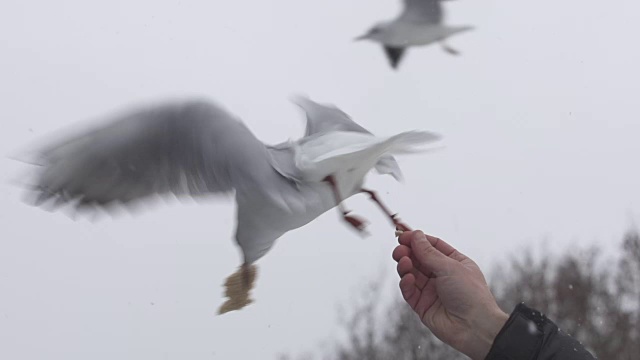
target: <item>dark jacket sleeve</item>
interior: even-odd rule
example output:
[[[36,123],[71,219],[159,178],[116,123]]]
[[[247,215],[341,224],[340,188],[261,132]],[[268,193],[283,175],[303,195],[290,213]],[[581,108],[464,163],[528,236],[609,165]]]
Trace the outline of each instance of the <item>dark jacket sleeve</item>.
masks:
[[[560,330],[555,324],[539,312],[527,307],[522,303],[516,306],[506,323],[497,336],[485,360],[588,360],[595,359],[593,355],[585,349],[583,345],[576,340]]]

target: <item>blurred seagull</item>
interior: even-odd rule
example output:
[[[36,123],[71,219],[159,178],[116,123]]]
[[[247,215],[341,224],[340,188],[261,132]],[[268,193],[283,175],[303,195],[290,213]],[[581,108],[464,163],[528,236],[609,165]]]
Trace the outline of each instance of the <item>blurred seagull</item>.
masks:
[[[454,56],[460,53],[446,44],[445,39],[455,34],[471,30],[473,26],[449,26],[443,24],[443,12],[441,0],[404,0],[404,10],[396,19],[377,23],[365,34],[356,38],[355,40],[369,40],[381,43],[392,67],[396,70],[408,46],[423,46],[439,42],[444,50]]]
[[[206,101],[188,101],[157,104],[122,113],[104,124],[41,148],[35,155],[36,164],[40,165],[36,177],[34,205],[58,207],[69,204],[73,209],[105,208],[117,203],[127,204],[159,194],[187,195],[196,198],[213,193],[234,193],[237,204],[237,225],[235,238],[243,254],[243,264],[225,282],[227,301],[219,308],[219,313],[240,309],[250,303],[249,292],[253,286],[256,274],[255,262],[267,253],[278,238],[289,231],[303,226],[330,209],[338,205],[342,219],[359,231],[364,231],[365,221],[353,215],[341,204],[344,199],[361,192],[368,193],[400,231],[409,229],[380,202],[374,191],[362,188],[365,176],[372,168],[400,179],[401,173],[397,163],[391,155],[424,150],[418,147],[437,141],[441,137],[430,132],[412,131],[389,137],[376,137],[355,122],[337,107],[319,104],[305,97],[291,99],[307,113],[307,123],[305,137],[270,147],[259,141],[243,123],[217,105]]]

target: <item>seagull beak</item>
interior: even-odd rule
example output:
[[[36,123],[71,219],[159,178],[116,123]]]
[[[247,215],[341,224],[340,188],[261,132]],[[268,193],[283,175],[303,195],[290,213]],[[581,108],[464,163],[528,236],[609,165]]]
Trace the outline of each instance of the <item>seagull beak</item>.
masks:
[[[360,41],[368,39],[368,34],[365,34],[361,35],[353,39],[354,43],[356,41]]]

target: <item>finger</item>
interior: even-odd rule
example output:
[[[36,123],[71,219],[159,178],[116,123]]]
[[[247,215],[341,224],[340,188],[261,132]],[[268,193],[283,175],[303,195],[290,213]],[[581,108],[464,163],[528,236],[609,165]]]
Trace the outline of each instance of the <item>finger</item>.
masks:
[[[422,290],[428,282],[430,280],[428,276],[415,267],[415,262],[412,261],[410,257],[403,257],[398,261],[397,270],[400,277],[410,273],[414,276],[415,280],[415,285],[418,289]]]
[[[452,246],[440,238],[424,234],[429,241],[433,247],[447,256],[452,258],[458,261],[461,261],[467,258],[467,257],[458,251]]]
[[[398,242],[402,245],[409,246],[410,248],[411,243],[411,239],[413,235],[416,231],[405,231],[407,232],[403,232],[399,237],[398,235]]]
[[[455,259],[455,260],[460,261],[467,259],[467,257],[463,254],[458,251],[452,246],[440,238],[429,235],[425,235],[431,244],[438,250],[448,256]],[[409,232],[405,232],[398,237],[399,243],[402,245],[409,246],[410,248],[412,239],[416,231],[411,231]]]
[[[402,295],[405,301],[414,309],[418,303],[420,298],[420,291],[415,285],[415,277],[411,274],[407,274],[400,279],[399,285]]]
[[[439,298],[436,287],[435,283],[429,282],[424,288],[420,290],[420,296],[414,308],[415,311],[423,318],[425,313],[437,302]]]
[[[398,262],[403,256],[408,256],[411,258],[414,268],[418,271],[414,271],[415,276],[420,289],[427,282],[429,278],[433,276],[433,271],[426,268],[424,264],[415,257],[410,248],[412,239],[418,231],[404,232],[399,238],[400,245],[397,246],[392,254],[393,258]],[[457,261],[462,261],[468,257],[465,256],[443,240],[434,236],[426,235],[425,236],[429,242],[439,251]]]
[[[394,250],[392,253],[392,258],[397,262],[403,257],[407,257],[411,255],[411,250],[408,246],[402,245],[398,245]]]
[[[402,277],[407,274],[409,273],[413,273],[415,269],[411,260],[409,257],[402,257],[398,262],[397,267],[397,271],[400,277]]]
[[[453,265],[452,262],[456,262],[434,247],[431,243],[421,231],[416,231],[413,235],[411,243],[412,253],[421,267],[421,271],[426,274],[432,272],[437,276],[446,275]]]
[[[419,270],[414,267],[413,271],[412,272],[416,280],[416,287],[422,291],[429,282],[433,276],[433,274],[426,274]]]

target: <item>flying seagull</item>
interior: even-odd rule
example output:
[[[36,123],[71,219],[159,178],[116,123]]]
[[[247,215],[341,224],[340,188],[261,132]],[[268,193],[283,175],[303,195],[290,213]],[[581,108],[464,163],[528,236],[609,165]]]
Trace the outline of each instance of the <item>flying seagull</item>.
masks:
[[[357,193],[366,192],[389,217],[398,230],[409,230],[379,200],[375,192],[363,188],[364,177],[373,167],[380,173],[402,178],[397,162],[391,155],[426,150],[420,146],[438,141],[440,137],[434,133],[419,131],[404,132],[390,137],[376,137],[335,106],[319,104],[301,95],[293,101],[307,113],[306,134],[300,139],[270,146],[259,141],[245,125],[230,113],[212,102],[199,100],[166,102],[131,109],[112,117],[108,122],[40,148],[35,157],[38,166],[34,186],[34,205],[78,209],[96,208],[107,209],[114,204],[128,204],[159,194],[185,195],[195,198],[214,193],[235,193],[237,208],[237,225],[235,239],[243,255],[242,266],[225,281],[227,301],[219,308],[219,313],[240,309],[250,303],[249,292],[253,286],[256,274],[255,262],[269,251],[277,239],[287,232],[305,225],[323,213],[337,206],[344,221],[359,231],[365,231],[365,221],[344,208],[341,201]]]
[[[380,43],[383,47],[392,68],[396,70],[408,47],[428,45],[438,41],[444,50],[454,56],[460,53],[446,44],[444,40],[455,34],[471,30],[473,26],[451,26],[443,24],[443,12],[441,0],[404,0],[404,8],[401,14],[393,20],[380,22],[373,26],[366,34],[359,36],[354,40],[369,40]]]

